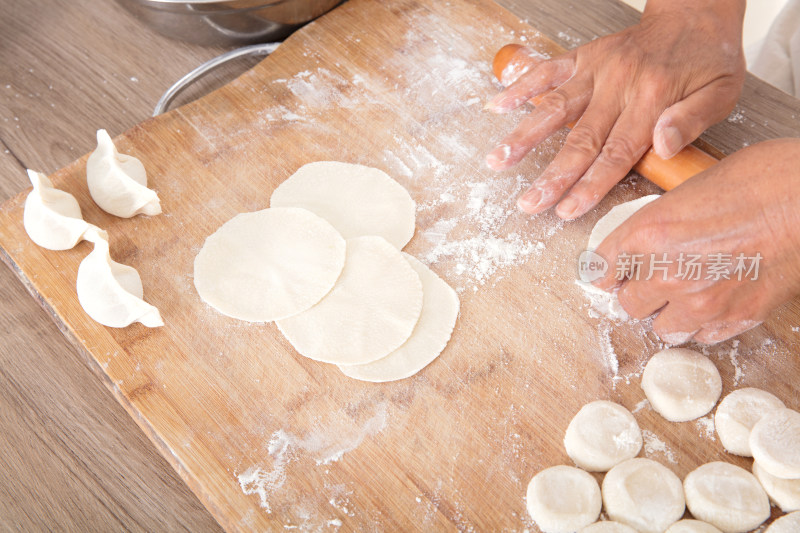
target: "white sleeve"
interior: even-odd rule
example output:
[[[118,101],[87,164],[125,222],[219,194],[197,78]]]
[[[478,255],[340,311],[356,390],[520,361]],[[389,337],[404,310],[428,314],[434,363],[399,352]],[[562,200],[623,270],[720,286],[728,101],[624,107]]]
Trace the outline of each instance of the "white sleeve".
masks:
[[[783,91],[796,96],[800,96],[800,0],[788,0],[772,24],[754,61],[748,67],[748,71]],[[751,2],[750,8],[757,8],[757,3]]]

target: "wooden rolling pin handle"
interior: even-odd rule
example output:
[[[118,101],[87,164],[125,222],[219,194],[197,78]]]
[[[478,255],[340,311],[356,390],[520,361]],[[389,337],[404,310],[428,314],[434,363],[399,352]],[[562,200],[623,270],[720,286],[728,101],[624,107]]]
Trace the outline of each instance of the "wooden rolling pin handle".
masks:
[[[688,145],[677,154],[668,160],[662,159],[650,148],[633,168],[638,173],[665,190],[671,190],[693,176],[717,163],[717,159],[692,145]],[[496,54],[493,61],[493,71],[496,77],[504,86],[508,86],[542,60],[541,56],[520,44],[510,44],[501,48]],[[541,101],[543,94],[530,100],[535,105]],[[574,123],[567,126],[574,127]]]

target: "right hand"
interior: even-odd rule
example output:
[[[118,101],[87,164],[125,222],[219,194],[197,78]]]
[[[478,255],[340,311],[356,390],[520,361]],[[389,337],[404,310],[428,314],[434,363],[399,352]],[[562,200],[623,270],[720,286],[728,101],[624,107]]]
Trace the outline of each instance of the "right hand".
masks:
[[[594,251],[609,260],[609,273],[593,284],[606,290],[619,286],[619,302],[630,316],[641,319],[657,313],[652,329],[670,345],[685,342],[691,338],[709,344],[725,340],[761,323],[776,308],[800,293],[800,139],[781,139],[759,143],[738,151],[639,210],[611,233]],[[626,258],[642,258],[642,263],[635,272]],[[684,261],[693,256],[698,258],[696,271]],[[741,267],[750,271],[735,271],[741,253]]]

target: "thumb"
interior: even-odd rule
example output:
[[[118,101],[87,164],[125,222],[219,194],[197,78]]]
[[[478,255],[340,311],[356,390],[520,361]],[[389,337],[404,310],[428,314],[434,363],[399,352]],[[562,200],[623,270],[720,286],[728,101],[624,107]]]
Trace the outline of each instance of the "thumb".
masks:
[[[740,92],[737,84],[728,78],[723,78],[714,81],[664,110],[655,125],[653,136],[653,148],[657,155],[663,159],[668,159],[676,155],[679,151],[699,137],[708,127],[725,118],[734,107]]]

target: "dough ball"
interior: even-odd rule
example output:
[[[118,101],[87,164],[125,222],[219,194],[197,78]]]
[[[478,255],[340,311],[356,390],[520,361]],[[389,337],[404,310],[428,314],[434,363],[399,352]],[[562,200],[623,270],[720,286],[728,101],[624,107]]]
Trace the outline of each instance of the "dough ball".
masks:
[[[456,292],[429,268],[414,257],[404,253],[402,254],[421,279],[423,290],[423,302],[420,317],[409,339],[400,347],[385,357],[373,362],[359,365],[339,365],[340,370],[347,376],[364,381],[383,382],[402,379],[412,376],[430,363],[443,351],[451,336],[458,316],[460,304]]]
[[[710,411],[720,397],[722,386],[720,374],[711,360],[699,353],[692,350],[681,348],[670,348],[657,353],[648,361],[642,376],[642,387],[652,407],[667,420],[674,422],[688,421],[701,417]]]
[[[606,475],[602,484],[602,496],[607,515],[613,520],[624,523],[643,533],[661,533],[670,525],[681,518],[685,510],[684,494],[680,479],[668,468],[655,461],[644,458],[634,458],[621,463],[610,470]]]
[[[800,511],[798,512],[793,512],[783,516],[774,521],[763,533],[797,533],[800,529]]]
[[[765,471],[778,478],[785,479],[800,479],[800,412],[785,408],[772,411],[766,414],[754,425],[750,435],[749,444],[754,458]]]
[[[688,519],[684,519],[675,523],[668,528],[665,533],[723,533],[716,527],[700,520]]]
[[[291,316],[306,310],[318,302],[330,291],[342,271],[345,260],[345,241],[328,222],[307,210],[295,208],[278,208],[236,215],[206,239],[194,262],[194,284],[201,298],[210,305],[227,316],[253,322],[266,322]]]
[[[600,521],[585,527],[578,532],[581,533],[637,533],[636,530],[622,523],[613,521]]]
[[[567,428],[564,443],[568,455],[579,467],[591,472],[605,472],[621,462],[636,456],[642,447],[642,433],[633,415],[621,405],[608,401],[594,401],[584,406],[574,417]]]
[[[749,438],[752,427],[767,412],[785,407],[784,403],[771,393],[755,388],[744,388],[732,392],[723,399],[717,408],[714,418],[716,431],[724,448],[730,453],[747,457],[752,457],[749,444]]]
[[[270,207],[302,207],[326,219],[347,239],[369,235],[382,236],[400,250],[414,235],[416,206],[406,189],[381,170],[361,165],[330,161],[305,164],[274,190],[270,202]]]
[[[527,488],[527,509],[532,518],[544,533],[569,533],[574,532],[598,520],[602,505],[600,489],[596,481],[589,473],[571,466],[560,465],[545,469],[534,476]]]
[[[726,533],[743,533],[756,528],[770,516],[770,504],[766,493],[753,475],[738,466],[723,462],[712,462],[703,465],[689,473],[684,480],[684,488],[687,506],[694,517],[710,523]]]
[[[315,360],[337,364],[362,364],[378,360],[400,347],[411,335],[421,313],[423,297],[422,282],[403,254],[383,238],[375,235],[348,239],[344,269],[332,290],[315,306],[297,315],[277,321],[279,329],[300,354]]]
[[[753,473],[760,483],[771,500],[785,512],[797,511],[800,510],[800,479],[781,479],[771,475],[767,472],[754,461],[753,466]]]

